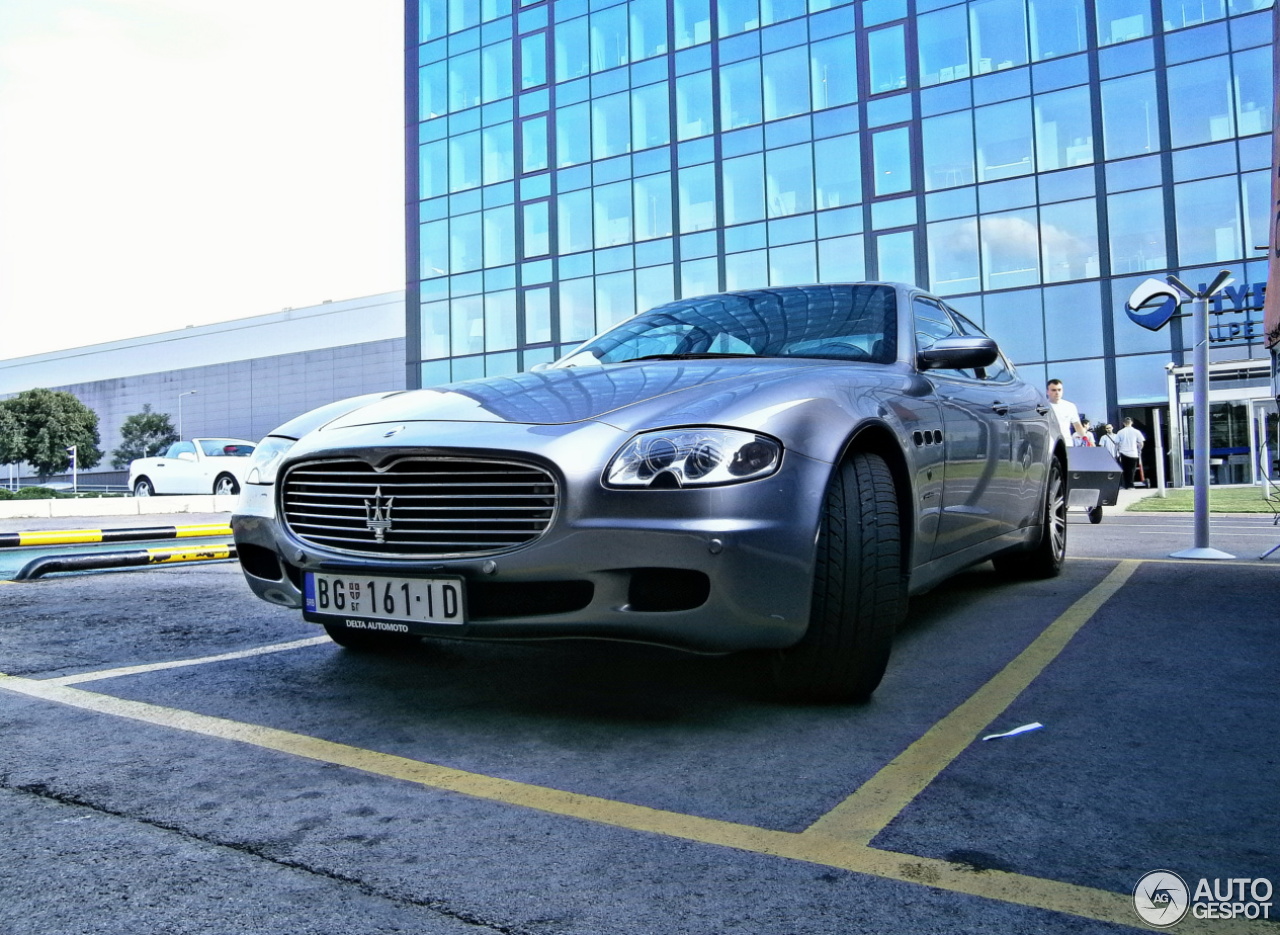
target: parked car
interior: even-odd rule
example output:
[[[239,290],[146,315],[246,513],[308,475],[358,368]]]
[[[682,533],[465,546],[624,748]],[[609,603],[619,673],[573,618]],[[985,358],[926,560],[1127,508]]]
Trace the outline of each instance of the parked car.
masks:
[[[242,439],[216,438],[197,438],[187,441],[174,442],[162,456],[134,460],[130,463],[129,486],[135,496],[144,497],[160,494],[208,494],[231,495],[240,493],[256,444]]]
[[[767,649],[777,685],[792,696],[825,700],[865,700],[880,683],[908,598],[985,559],[1010,576],[1056,576],[1065,556],[1065,445],[1042,393],[1019,379],[991,339],[938,298],[901,284],[863,283],[763,289],[676,301],[642,313],[592,339],[546,369],[336,403],[287,423],[260,442],[232,523],[242,569],[253,592],[268,601],[297,609],[350,649],[389,649],[421,636],[495,639],[606,638],[712,653]]]

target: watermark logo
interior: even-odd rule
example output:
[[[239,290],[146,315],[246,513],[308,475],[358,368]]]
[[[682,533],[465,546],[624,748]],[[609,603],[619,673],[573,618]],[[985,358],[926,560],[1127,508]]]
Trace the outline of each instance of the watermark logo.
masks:
[[[1125,306],[1125,310],[1129,318],[1137,324],[1152,331],[1157,331],[1164,327],[1177,311],[1181,298],[1172,286],[1153,278],[1149,278],[1138,285],[1129,298]]]
[[[1138,882],[1133,891],[1133,898],[1136,911],[1144,921],[1154,926],[1163,927],[1174,925],[1186,915],[1190,900],[1190,891],[1179,874],[1166,870],[1157,870],[1145,874]]]
[[[1167,870],[1157,870],[1145,874],[1138,882],[1133,891],[1134,906],[1140,918],[1152,926],[1163,928],[1175,925],[1189,913],[1196,919],[1270,919],[1273,885],[1267,878],[1200,878],[1193,892],[1177,873]]]

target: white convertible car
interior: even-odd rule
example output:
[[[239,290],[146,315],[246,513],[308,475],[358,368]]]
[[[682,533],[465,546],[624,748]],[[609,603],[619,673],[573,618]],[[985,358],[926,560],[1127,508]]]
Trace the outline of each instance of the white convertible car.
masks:
[[[197,438],[187,441],[174,442],[162,456],[133,460],[130,465],[129,485],[135,496],[143,497],[161,494],[205,494],[234,495],[240,492],[256,443],[241,439],[217,438]]]

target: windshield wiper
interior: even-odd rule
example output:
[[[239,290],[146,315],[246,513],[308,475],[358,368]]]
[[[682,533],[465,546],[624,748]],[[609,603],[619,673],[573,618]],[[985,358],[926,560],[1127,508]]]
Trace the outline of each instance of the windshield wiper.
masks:
[[[723,353],[707,352],[705,353],[688,353],[678,354],[674,353],[645,355],[638,357],[625,359],[617,362],[628,362],[650,360],[682,360],[728,358],[751,358],[761,356],[756,354],[738,353]]]

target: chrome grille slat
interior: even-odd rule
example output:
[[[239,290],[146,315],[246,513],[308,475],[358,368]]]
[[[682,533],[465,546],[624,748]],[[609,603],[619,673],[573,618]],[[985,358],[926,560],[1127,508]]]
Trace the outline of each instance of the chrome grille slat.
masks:
[[[380,472],[362,461],[340,460],[304,463],[289,470],[281,483],[281,513],[290,530],[304,541],[347,552],[385,557],[437,557],[482,555],[527,544],[544,533],[555,514],[558,490],[553,476],[536,465],[450,457],[406,456]],[[390,526],[381,528],[385,542],[369,524],[371,507],[385,508],[390,503]]]

